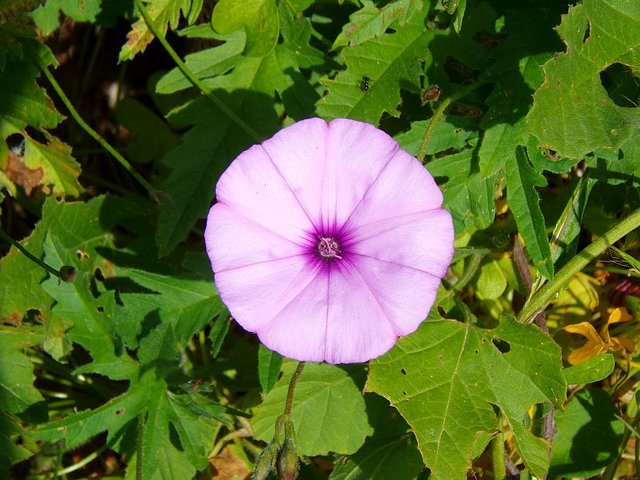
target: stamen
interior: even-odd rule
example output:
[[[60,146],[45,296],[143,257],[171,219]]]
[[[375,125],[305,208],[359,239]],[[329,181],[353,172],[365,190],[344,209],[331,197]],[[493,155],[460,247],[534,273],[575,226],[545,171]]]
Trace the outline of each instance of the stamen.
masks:
[[[320,256],[326,259],[342,259],[340,248],[337,241],[331,237],[318,237],[319,241],[317,246],[318,252]]]

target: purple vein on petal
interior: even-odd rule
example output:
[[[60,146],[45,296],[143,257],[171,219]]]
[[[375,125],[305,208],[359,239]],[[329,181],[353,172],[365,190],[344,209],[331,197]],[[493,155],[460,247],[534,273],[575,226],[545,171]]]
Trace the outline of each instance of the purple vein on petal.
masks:
[[[221,269],[215,273],[223,273],[237,270],[258,265],[266,264],[276,262],[293,258],[298,257],[304,257],[306,262],[306,257],[308,257],[308,253],[300,253],[296,254],[260,261],[254,261],[250,263],[229,268]]]
[[[318,227],[311,217],[308,211],[304,207],[302,203],[285,177],[274,161],[269,152],[260,144],[261,149],[264,151],[272,165],[278,174],[286,185],[288,189],[305,215],[309,221],[312,227],[317,231]]]
[[[369,186],[367,188],[358,202],[353,208],[351,212],[344,221],[341,226],[336,235],[340,235],[345,227],[347,225],[354,214],[358,209],[366,197],[368,193],[378,181],[381,177],[391,162],[399,148],[398,144],[396,142],[396,150],[393,155],[390,155],[386,162],[384,166],[376,176]]]
[[[432,273],[414,266],[408,265],[402,263],[394,262],[382,259],[369,255],[361,253],[354,252],[350,252],[349,255],[352,256],[357,256],[371,259],[385,264],[394,265],[409,269],[418,272],[425,274],[431,277],[439,283],[442,278]]]
[[[350,265],[360,279],[367,292],[369,293],[374,302],[378,307],[380,311],[398,338],[403,335],[398,332],[397,325],[393,322],[384,309],[377,296],[373,291],[370,285],[360,271],[360,270],[353,265]]]

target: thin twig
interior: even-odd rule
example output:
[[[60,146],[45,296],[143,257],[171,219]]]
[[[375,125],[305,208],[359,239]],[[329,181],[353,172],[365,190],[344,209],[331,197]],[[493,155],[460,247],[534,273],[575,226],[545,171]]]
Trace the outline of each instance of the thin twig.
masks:
[[[286,404],[285,408],[284,415],[290,415],[292,410],[294,396],[297,383],[300,376],[301,375],[305,365],[305,362],[299,362],[297,367],[295,371],[290,380],[287,396]]]
[[[29,252],[24,246],[5,233],[4,231],[0,230],[0,238],[1,238],[11,244],[30,260],[48,272],[59,278],[61,280],[67,282],[72,280],[69,275],[69,274],[56,269]]]
[[[71,102],[48,68],[44,68],[43,73],[62,101],[73,118],[84,131],[96,141],[120,164],[151,194],[154,199],[157,194],[156,191],[142,175],[138,173],[126,159],[113,147],[92,128],[88,125],[80,115]]]

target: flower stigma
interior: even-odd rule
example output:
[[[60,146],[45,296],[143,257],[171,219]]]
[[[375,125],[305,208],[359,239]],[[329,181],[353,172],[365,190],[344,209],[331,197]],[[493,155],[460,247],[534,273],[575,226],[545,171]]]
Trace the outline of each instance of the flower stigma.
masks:
[[[330,237],[324,237],[318,236],[319,241],[317,245],[317,250],[319,254],[322,258],[327,260],[338,259],[342,259],[340,247],[338,243],[334,238]]]

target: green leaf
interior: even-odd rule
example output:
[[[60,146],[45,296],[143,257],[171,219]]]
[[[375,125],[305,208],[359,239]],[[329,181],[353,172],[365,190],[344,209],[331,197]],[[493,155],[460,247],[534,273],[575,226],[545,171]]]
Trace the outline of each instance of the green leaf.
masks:
[[[486,262],[481,266],[477,283],[478,294],[485,299],[495,299],[499,298],[507,287],[507,279],[497,260],[491,260]]]
[[[13,465],[32,456],[37,449],[34,445],[28,445],[25,441],[29,435],[16,421],[0,411],[0,474],[5,478],[11,478],[9,472],[9,468]]]
[[[217,179],[233,158],[250,145],[251,139],[205,97],[201,97],[179,108],[169,117],[177,126],[196,125],[182,137],[182,145],[168,153],[162,161],[173,170],[158,187],[170,198],[169,205],[160,214],[156,239],[161,254],[166,254],[185,238],[197,219],[204,217],[210,207]],[[241,59],[230,74],[216,77],[206,86],[223,93],[222,100],[256,130],[270,134],[275,130],[276,115],[273,104],[276,89],[283,76],[274,52],[265,57]],[[211,118],[216,118],[217,122],[211,122]]]
[[[279,32],[279,18],[275,0],[247,0],[240,2],[233,0],[220,0],[215,6],[212,17],[212,24],[215,30],[223,35],[231,33],[241,28],[245,28],[246,36],[246,55],[258,57],[268,54],[275,46],[278,40]]]
[[[420,89],[421,61],[425,61],[428,55],[427,46],[434,33],[426,28],[424,20],[425,13],[421,2],[417,2],[408,21],[403,25],[398,27],[395,33],[385,34],[353,47],[346,47],[341,51],[347,68],[332,79],[325,77],[320,81],[327,87],[328,93],[317,103],[317,114],[327,120],[341,117],[364,121],[377,124],[385,112],[393,116],[399,116],[398,106],[402,103],[400,89],[413,88],[416,92]],[[366,76],[368,89],[362,88],[362,83]]]
[[[155,371],[151,369],[143,373],[140,377],[133,379],[127,392],[111,400],[95,410],[84,411],[40,427],[35,433],[36,438],[47,441],[53,441],[64,438],[68,449],[72,449],[103,431],[108,431],[107,444],[113,446],[126,435],[137,435],[142,441],[141,447],[142,457],[142,478],[151,480],[158,471],[170,470],[171,466],[166,462],[165,455],[177,462],[176,466],[185,469],[188,464],[192,466],[191,470],[204,468],[207,462],[207,454],[212,446],[214,429],[217,421],[193,408],[186,394],[175,394],[168,390],[166,383],[155,375]],[[223,407],[216,407],[220,414],[224,411]],[[129,468],[136,464],[130,463]]]
[[[477,164],[473,154],[473,150],[469,149],[456,154],[442,157],[428,163],[427,168],[436,179],[444,195],[444,206],[452,215],[456,233],[460,234],[486,228],[492,224],[495,214],[494,191],[496,180],[496,175],[484,179],[477,170]]]
[[[80,184],[78,178],[81,172],[81,168],[77,161],[72,157],[70,147],[54,137],[47,135],[48,144],[40,143],[25,135],[25,153],[23,161],[27,167],[35,170],[41,168],[44,173],[40,182],[43,185],[51,186],[51,190],[54,194],[78,197],[84,190]]]
[[[555,415],[555,422],[557,430],[554,440],[552,450],[551,467],[549,473],[550,479],[572,477],[589,478],[598,473],[607,465],[617,457],[624,430],[624,425],[616,416],[617,409],[609,395],[601,389],[591,388],[577,392],[568,404],[565,410],[556,410]]]
[[[331,480],[414,480],[423,468],[421,457],[413,438],[406,436],[395,438],[375,438],[367,440],[360,450],[336,465],[329,478]]]
[[[467,148],[471,148],[476,143],[478,135],[477,128],[477,120],[472,117],[467,117],[451,115],[447,115],[447,118],[439,121],[436,125],[427,144],[426,155],[433,155],[447,151],[448,154],[455,153]],[[402,148],[412,155],[417,156],[419,152],[421,144],[429,123],[429,121],[416,121],[411,123],[411,126],[409,130],[395,137]]]
[[[554,270],[558,270],[572,258],[577,252],[578,243],[582,222],[590,192],[595,182],[589,178],[588,172],[578,180],[572,194],[554,228],[550,245],[551,258],[554,264]]]
[[[595,356],[577,365],[566,368],[563,372],[567,384],[572,385],[580,385],[594,383],[602,380],[608,377],[612,372],[615,366],[615,360],[612,354],[604,353]]]
[[[412,335],[399,339],[394,348],[382,357],[371,361],[367,389],[385,396],[399,411],[414,431],[426,466],[431,468],[431,479],[464,479],[472,459],[483,451],[498,423],[493,404],[499,408],[507,419],[515,438],[515,445],[528,468],[537,476],[543,475],[548,467],[548,449],[544,440],[536,437],[526,428],[523,419],[528,409],[533,405],[550,401],[560,407],[565,396],[566,384],[562,374],[560,349],[549,337],[534,326],[521,324],[506,316],[495,329],[489,330],[448,320],[427,321]]]
[[[280,373],[283,361],[283,357],[277,353],[272,351],[261,343],[260,342],[258,350],[258,375],[261,387],[264,394],[269,393],[275,385]]]
[[[616,105],[609,97],[601,81],[600,74],[609,66],[618,62],[636,71],[640,68],[640,3],[632,1],[586,0],[571,8],[557,29],[566,44],[566,52],[559,54],[544,65],[545,82],[534,94],[534,105],[527,117],[528,128],[538,139],[543,146],[557,151],[559,155],[577,159],[598,148],[616,148],[637,132],[640,122],[640,110],[636,108],[626,108]]]
[[[4,71],[9,61],[18,62],[24,59],[23,44],[31,42],[35,38],[35,34],[33,26],[28,14],[32,10],[37,6],[37,1],[33,0],[13,0],[9,1],[0,1],[0,11],[3,15],[0,25],[0,74]]]
[[[525,153],[523,148],[519,147],[516,151],[516,155],[510,158],[506,163],[507,195],[509,207],[513,214],[520,234],[523,239],[528,253],[537,268],[544,277],[551,279],[553,275],[553,263],[543,215],[539,205],[540,199],[535,187],[542,186],[546,183],[543,177],[532,168]]]
[[[395,24],[402,25],[407,21],[416,7],[415,0],[400,0],[392,1],[378,9],[371,0],[363,0],[362,4],[362,8],[351,14],[349,18],[350,22],[343,25],[342,30],[333,43],[332,49],[348,46],[356,46],[376,37],[382,36],[390,26]]]
[[[183,16],[187,17],[190,13],[192,6],[192,0],[147,0],[145,6],[149,15],[162,35],[165,35],[168,28],[175,30],[178,26],[181,11]],[[148,45],[154,39],[154,35],[148,28],[144,20],[141,16],[133,25],[131,30],[127,35],[127,41],[120,50],[119,61],[132,60],[136,54],[144,51]]]
[[[107,26],[114,26],[119,15],[123,15],[131,16],[132,2],[128,0],[110,0],[107,2],[100,0],[47,0],[45,4],[41,5],[32,12],[31,16],[40,30],[46,35],[51,34],[60,25],[60,10],[65,15],[70,17],[78,22],[90,22],[96,25]]]
[[[17,60],[12,58],[8,60],[4,72],[0,72],[0,90],[2,94],[0,98],[0,133],[4,139],[14,133],[22,133],[27,125],[37,129],[50,128],[54,127],[65,118],[56,111],[52,102],[45,92],[36,82],[40,74],[40,66],[44,67],[56,63],[52,53],[46,46],[41,45],[35,41],[31,41],[23,43],[23,59]]]
[[[308,363],[305,368],[297,384],[291,417],[294,423],[298,446],[301,454],[310,456],[321,455],[331,452],[350,454],[356,452],[363,444],[366,436],[372,434],[372,429],[368,423],[363,396],[353,379],[344,369],[332,365],[319,363]],[[285,362],[282,369],[283,375],[258,408],[253,424],[256,440],[271,441],[274,435],[276,419],[283,413],[290,378],[296,367],[296,362]]]
[[[211,342],[211,356],[215,359],[220,351],[224,340],[228,332],[231,319],[221,315],[215,320],[208,337]]]
[[[32,334],[13,327],[0,328],[0,421],[4,418],[1,412],[7,412],[15,415],[23,413],[30,407],[44,399],[38,390],[33,385],[35,378],[33,371],[33,364],[24,351],[29,347],[34,346],[41,342],[43,337],[41,334]]]
[[[116,114],[117,120],[131,134],[131,138],[126,147],[127,158],[134,162],[142,164],[158,160],[168,151],[178,146],[179,138],[164,121],[157,116],[154,112],[137,100],[130,98],[126,98],[117,103]]]

